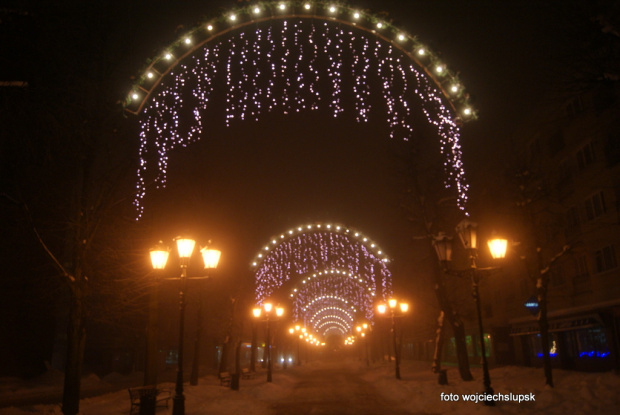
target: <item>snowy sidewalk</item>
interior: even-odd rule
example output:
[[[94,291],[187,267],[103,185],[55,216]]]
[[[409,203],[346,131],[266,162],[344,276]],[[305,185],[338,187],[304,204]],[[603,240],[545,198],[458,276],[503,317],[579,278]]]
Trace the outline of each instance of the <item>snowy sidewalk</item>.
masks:
[[[430,363],[404,361],[401,367],[402,381],[395,380],[393,365],[382,364],[368,368],[361,362],[354,361],[324,363],[318,362],[298,367],[274,371],[272,383],[267,383],[263,375],[251,380],[242,380],[239,392],[220,386],[219,382],[213,375],[201,378],[198,386],[185,385],[186,415],[225,415],[232,414],[255,415],[279,415],[276,409],[279,403],[293,396],[297,386],[315,372],[344,371],[353,371],[365,381],[370,382],[383,400],[393,407],[412,414],[532,414],[537,413],[565,415],[570,414],[620,414],[620,377],[610,373],[585,373],[554,370],[555,389],[545,388],[542,369],[515,367],[504,367],[491,370],[492,386],[496,394],[506,394],[534,396],[535,402],[499,402],[493,407],[487,407],[481,403],[465,402],[463,396],[475,395],[482,391],[481,369],[473,369],[474,382],[462,382],[458,377],[458,369],[448,370],[449,385],[437,385],[437,375],[430,372]],[[80,403],[80,415],[113,415],[128,414],[130,408],[128,391],[125,389],[84,399]],[[61,414],[60,407],[56,405],[28,405],[19,407],[0,408],[0,415]],[[333,384],[329,392],[315,387],[310,398],[319,401],[326,395],[334,397]],[[24,389],[15,384],[11,394],[36,393],[36,387],[32,385]],[[117,377],[116,379],[108,378],[106,383],[113,387],[127,381]],[[442,401],[441,394],[458,396],[458,401]],[[346,389],[355,387],[342,382],[343,398],[348,398]],[[338,414],[321,405],[321,413]],[[157,410],[157,415],[166,415],[172,411],[164,409]],[[49,390],[51,385],[41,385],[41,391]],[[7,391],[7,385],[3,384],[3,394]],[[164,385],[173,387],[172,382]]]

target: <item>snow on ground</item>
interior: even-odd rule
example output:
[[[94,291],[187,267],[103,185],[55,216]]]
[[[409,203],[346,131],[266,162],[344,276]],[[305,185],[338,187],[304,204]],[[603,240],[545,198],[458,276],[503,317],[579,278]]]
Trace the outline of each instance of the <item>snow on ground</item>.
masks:
[[[272,383],[267,383],[264,372],[252,380],[242,380],[239,392],[221,386],[214,376],[203,376],[197,386],[185,385],[186,415],[212,414],[217,415],[275,415],[270,404],[290,395],[295,387],[309,371],[332,366],[339,371],[347,371],[371,383],[382,396],[396,407],[401,407],[414,414],[467,414],[471,413],[490,414],[593,414],[620,414],[620,377],[612,373],[588,373],[554,370],[555,388],[545,387],[542,369],[509,366],[491,369],[492,386],[496,394],[534,395],[536,402],[500,402],[494,407],[463,401],[462,395],[478,394],[482,389],[482,374],[480,369],[472,369],[475,380],[471,382],[460,381],[456,367],[448,370],[449,385],[439,385],[435,374],[431,373],[428,363],[405,361],[401,367],[402,381],[394,378],[394,367],[386,362],[367,368],[362,362],[354,361],[317,363],[274,371]],[[80,404],[80,415],[104,415],[129,414],[130,404],[126,385],[134,384],[139,374],[127,377],[114,374],[101,379],[91,374],[84,379],[83,390],[92,392],[122,389],[83,399]],[[8,394],[14,397],[25,397],[44,396],[62,387],[62,373],[49,373],[37,382],[25,382],[12,379],[0,379],[0,404]],[[52,414],[61,415],[59,404],[50,404],[0,408],[0,415]],[[459,397],[459,401],[442,401],[441,393]],[[157,415],[167,415],[172,409],[157,409]],[[313,393],[320,399],[322,390],[314,388]],[[173,388],[173,383],[166,383],[161,386]]]

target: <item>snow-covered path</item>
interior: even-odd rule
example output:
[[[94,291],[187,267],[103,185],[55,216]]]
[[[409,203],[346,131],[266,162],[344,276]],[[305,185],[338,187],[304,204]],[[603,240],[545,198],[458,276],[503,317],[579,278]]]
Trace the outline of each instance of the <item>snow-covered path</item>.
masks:
[[[477,394],[482,390],[481,369],[472,369],[475,380],[471,382],[460,382],[457,369],[450,369],[448,373],[449,385],[438,385],[437,376],[431,373],[429,363],[404,361],[401,367],[402,381],[395,380],[393,364],[379,363],[369,368],[361,361],[339,359],[308,364],[298,367],[274,370],[273,383],[267,383],[265,372],[252,380],[242,380],[239,392],[221,386],[215,376],[203,376],[197,386],[185,385],[186,415],[290,415],[318,414],[343,415],[347,414],[374,415],[437,414],[551,414],[555,415],[592,414],[613,415],[620,414],[620,377],[612,373],[585,373],[554,370],[555,389],[545,387],[542,369],[509,366],[491,369],[492,385],[496,393],[535,396],[535,402],[500,402],[494,407],[488,407],[480,403],[465,402],[463,397]],[[81,400],[80,415],[128,415],[130,407],[127,389]],[[17,407],[0,408],[0,415],[61,414],[60,406],[56,405],[25,405]],[[36,396],[37,390],[49,391],[54,385],[9,385],[4,379],[0,379],[0,394]],[[129,380],[120,376],[97,380],[91,376],[84,381],[87,388],[95,389],[97,381],[102,389],[116,387]],[[441,400],[441,393],[459,397],[458,401]],[[168,415],[172,409],[159,408],[156,415]],[[62,377],[56,388],[62,387]],[[173,387],[172,382],[163,385]]]

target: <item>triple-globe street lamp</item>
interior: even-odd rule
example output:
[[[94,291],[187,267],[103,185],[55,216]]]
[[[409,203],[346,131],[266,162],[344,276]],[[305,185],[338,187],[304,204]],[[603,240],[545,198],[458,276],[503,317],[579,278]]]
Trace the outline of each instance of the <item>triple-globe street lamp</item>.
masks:
[[[271,339],[270,322],[274,320],[274,317],[280,318],[284,313],[284,309],[281,307],[274,307],[271,302],[265,302],[260,306],[253,308],[253,314],[256,319],[263,317],[266,324],[266,331],[267,343],[266,347],[267,355],[267,382],[272,382],[272,365],[271,346],[272,344]]]
[[[378,312],[383,315],[389,311],[391,319],[391,329],[393,342],[395,362],[395,378],[401,380],[400,369],[400,348],[397,341],[396,326],[396,318],[404,316],[409,311],[409,303],[401,302],[393,298],[388,300],[388,304],[380,304],[376,307]]]
[[[491,396],[494,392],[491,386],[491,382],[486,354],[486,349],[484,339],[484,331],[481,313],[481,304],[479,292],[479,284],[483,274],[486,274],[498,268],[478,268],[476,262],[478,250],[477,224],[464,218],[456,227],[456,231],[468,255],[469,268],[464,270],[448,270],[448,264],[451,260],[452,251],[451,238],[442,233],[436,236],[433,241],[434,248],[445,272],[449,274],[460,276],[469,277],[472,283],[472,295],[476,307],[479,333],[479,338],[483,371],[483,377],[484,393]],[[505,257],[507,246],[507,239],[495,238],[488,241],[488,244],[492,258],[497,259],[501,259]],[[484,400],[485,405],[490,406],[494,405],[494,400]]]
[[[181,269],[179,296],[179,330],[177,368],[177,373],[175,390],[175,394],[173,398],[173,415],[184,415],[185,411],[185,398],[183,392],[183,372],[184,326],[186,302],[185,293],[187,290],[187,269],[195,247],[196,241],[190,238],[182,237],[175,238]],[[150,250],[150,256],[153,269],[162,270],[166,267],[170,251],[161,244]],[[203,260],[205,269],[213,269],[217,267],[221,255],[221,251],[207,247],[200,250]],[[203,279],[207,277],[199,277],[195,279]]]
[[[295,336],[296,338],[297,354],[297,366],[301,366],[300,342],[300,340],[304,338],[304,333],[306,333],[306,328],[301,326],[301,324],[295,324],[294,326],[289,328],[289,332],[290,334]]]

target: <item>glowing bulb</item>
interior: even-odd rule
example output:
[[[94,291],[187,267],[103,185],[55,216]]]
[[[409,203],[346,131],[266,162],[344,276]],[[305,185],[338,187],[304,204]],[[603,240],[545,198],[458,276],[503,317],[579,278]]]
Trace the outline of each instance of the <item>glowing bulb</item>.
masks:
[[[133,93],[132,95],[132,99],[137,100],[139,97],[140,96],[136,93]]]
[[[208,26],[207,24],[207,29],[208,31],[212,31],[213,29],[213,25],[209,24]]]
[[[398,36],[398,40],[400,41],[404,41],[406,38],[404,34],[399,34]]]
[[[358,19],[360,18],[360,14],[359,12],[355,12],[353,15],[354,19]]]
[[[471,108],[465,108],[463,111],[464,114],[468,116],[472,114],[472,112]]]
[[[189,45],[190,43],[191,45],[191,38],[187,37],[184,40],[185,44]]]
[[[331,13],[335,13],[337,9],[336,8],[335,6],[330,6],[329,8],[329,12]]]
[[[172,55],[170,53],[166,53],[164,56],[164,57],[166,60],[170,60],[172,59]]]
[[[377,28],[380,29],[383,27],[383,23],[382,22],[378,22],[376,25]]]
[[[147,74],[147,78],[152,79],[154,76],[155,75],[151,72],[148,72]]]
[[[255,7],[253,10],[254,14],[259,14],[261,10],[260,9],[259,7]]]
[[[284,3],[280,3],[279,6],[278,6],[280,10],[285,10],[286,8],[286,4]]]
[[[230,20],[232,21],[236,21],[237,17],[235,14],[231,14],[229,17]]]
[[[304,4],[304,8],[307,10],[308,10],[312,7],[311,6],[309,3],[305,3],[307,4]]]
[[[437,65],[435,69],[437,73],[442,73],[444,71],[444,67],[441,65]]]
[[[426,53],[426,52],[424,48],[420,48],[418,51],[418,55],[420,56],[424,56]]]
[[[456,85],[452,85],[451,90],[454,93],[458,92],[459,89],[458,85],[454,84]]]

